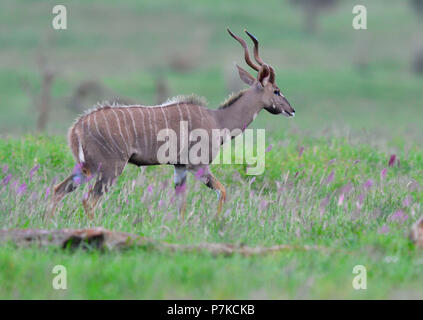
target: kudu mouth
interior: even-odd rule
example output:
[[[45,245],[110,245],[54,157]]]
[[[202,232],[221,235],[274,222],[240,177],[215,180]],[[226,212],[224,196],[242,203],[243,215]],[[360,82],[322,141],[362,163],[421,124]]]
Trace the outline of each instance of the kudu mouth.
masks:
[[[291,106],[287,99],[284,97],[283,96],[284,104],[282,111],[282,114],[286,116],[287,117],[295,117],[295,111]]]
[[[295,110],[291,112],[284,110],[282,110],[282,114],[287,117],[289,118],[291,117],[295,117]]]

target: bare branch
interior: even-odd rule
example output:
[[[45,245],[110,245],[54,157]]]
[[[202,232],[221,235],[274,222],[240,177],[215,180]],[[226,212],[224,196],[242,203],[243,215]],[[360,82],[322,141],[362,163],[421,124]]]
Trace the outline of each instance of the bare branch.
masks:
[[[95,228],[83,229],[61,229],[57,230],[23,229],[0,230],[0,244],[9,242],[19,246],[29,246],[33,245],[44,246],[58,246],[62,248],[74,248],[107,249],[112,250],[133,247],[142,247],[151,250],[178,252],[187,252],[198,253],[205,252],[215,255],[227,255],[240,254],[245,256],[270,254],[285,251],[329,251],[329,248],[317,246],[303,245],[277,245],[266,247],[252,247],[221,243],[203,243],[192,245],[173,244],[139,236],[134,234],[107,230],[100,227]]]

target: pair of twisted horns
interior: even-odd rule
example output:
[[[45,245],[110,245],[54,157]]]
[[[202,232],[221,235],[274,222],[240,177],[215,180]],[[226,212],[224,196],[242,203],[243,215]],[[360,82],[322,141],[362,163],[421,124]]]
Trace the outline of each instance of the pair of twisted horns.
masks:
[[[270,73],[270,77],[269,81],[274,84],[275,76],[274,69],[270,66],[265,63],[264,62],[259,56],[258,47],[258,40],[250,33],[246,30],[244,28],[244,32],[250,37],[254,44],[254,57],[258,65],[255,64],[250,58],[247,45],[245,41],[241,38],[232,33],[228,27],[227,29],[228,33],[241,44],[244,49],[244,55],[246,63],[253,69],[257,71],[259,71],[261,67],[268,68],[268,69]]]

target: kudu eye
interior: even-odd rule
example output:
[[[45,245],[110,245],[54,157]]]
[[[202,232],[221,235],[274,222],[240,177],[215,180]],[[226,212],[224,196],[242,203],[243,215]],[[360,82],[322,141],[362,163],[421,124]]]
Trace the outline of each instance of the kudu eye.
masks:
[[[274,90],[274,94],[277,95],[281,94],[280,93],[280,90]]]

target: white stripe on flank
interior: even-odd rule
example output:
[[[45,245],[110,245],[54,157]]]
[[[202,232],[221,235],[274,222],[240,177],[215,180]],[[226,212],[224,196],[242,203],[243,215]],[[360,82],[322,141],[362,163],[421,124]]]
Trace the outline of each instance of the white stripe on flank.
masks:
[[[87,129],[90,136],[91,137],[97,142],[97,144],[101,146],[105,151],[110,152],[108,149],[106,149],[102,142],[98,140],[98,139],[91,131],[91,126],[90,124],[91,116],[90,114],[87,118],[88,127]],[[99,135],[102,137],[103,141],[104,139],[101,134]]]
[[[188,104],[184,104],[186,111],[187,109],[188,119],[188,129],[190,126],[190,124],[192,129],[192,125],[190,112],[189,108],[190,109],[187,105]]]
[[[128,129],[128,125],[127,123],[125,114],[121,108],[117,109],[122,113],[124,121],[125,129],[128,139],[127,140],[129,147],[129,153],[132,153],[130,146],[131,146],[131,141]]]
[[[110,139],[119,152],[123,153],[125,152],[121,149],[120,148],[114,139],[111,133],[109,125],[108,120],[105,115],[103,111],[102,113],[103,117],[105,120],[106,126]]]
[[[166,128],[170,128],[168,127],[168,123],[166,115],[164,109],[164,107],[162,107],[160,108],[163,114],[164,120],[165,120],[165,124]]]
[[[181,111],[180,106],[181,105],[177,104],[177,108],[180,118],[180,122],[184,121],[183,120],[183,116]]]
[[[139,144],[138,135],[136,128],[134,117],[132,113],[133,109],[133,108],[128,107],[124,109],[124,110],[128,111],[129,114],[132,122],[132,126],[133,128],[134,134],[133,138],[135,139],[135,144],[137,148],[138,151],[142,150],[141,149]]]
[[[156,114],[155,110],[152,110],[153,114],[153,118],[154,118],[153,122],[154,126],[154,135],[157,135],[157,125]],[[156,151],[154,150],[153,150],[154,152]],[[154,142],[153,140],[152,143]]]
[[[150,108],[145,109],[149,112],[147,112],[148,114],[148,121],[150,129],[150,140],[151,144],[150,149],[149,151],[153,152],[153,143],[152,139],[153,135],[153,130],[151,122],[151,118],[150,111],[151,108]]]
[[[143,112],[140,108],[136,108],[139,112],[142,117],[142,134],[144,138],[144,143],[145,143],[144,147],[147,151],[148,144],[147,137],[146,129],[145,131],[144,116]]]
[[[132,123],[134,132],[134,136],[137,141],[138,139],[138,133],[137,133],[135,121],[133,116],[132,111],[133,111],[132,108],[127,108],[123,110],[127,110],[130,116]]]
[[[202,108],[201,106],[197,107],[199,108],[200,116],[200,126],[203,127],[203,113]]]
[[[102,135],[99,130],[98,125],[97,119],[96,116],[96,112],[93,113],[94,121],[97,133],[102,139],[105,143],[107,141]],[[113,150],[109,149],[109,147],[104,143],[99,143],[106,151],[112,154],[113,154]],[[93,135],[92,135],[93,137],[95,136]],[[96,137],[95,139],[97,140]],[[91,131],[90,132],[91,134]]]
[[[130,149],[127,143],[126,142],[122,132],[120,123],[119,118],[117,114],[114,109],[115,108],[111,108],[112,111],[115,117],[117,122],[120,135],[126,147],[126,148],[127,153],[131,152],[128,150]]]
[[[78,149],[78,155],[80,163],[84,163],[85,161],[85,159],[81,143],[78,137],[79,148]]]

